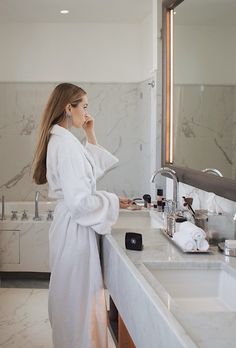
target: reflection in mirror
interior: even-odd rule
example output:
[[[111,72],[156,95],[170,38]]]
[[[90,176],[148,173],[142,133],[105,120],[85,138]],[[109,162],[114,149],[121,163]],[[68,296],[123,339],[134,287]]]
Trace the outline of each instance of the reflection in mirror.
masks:
[[[217,168],[225,177],[236,179],[236,72],[235,68],[236,54],[235,36],[236,32],[236,1],[224,1],[224,6],[221,1],[190,0],[182,2],[174,11],[173,22],[173,84],[174,154],[173,164],[199,170],[206,168]]]
[[[221,1],[217,0],[163,0],[162,25],[163,74],[162,89],[163,100],[162,104],[163,128],[162,165],[174,169],[178,175],[179,181],[199,188],[203,190],[213,192],[220,196],[236,201],[236,88],[236,48],[234,44],[236,31],[236,2],[232,0]],[[211,172],[203,170],[212,168]]]

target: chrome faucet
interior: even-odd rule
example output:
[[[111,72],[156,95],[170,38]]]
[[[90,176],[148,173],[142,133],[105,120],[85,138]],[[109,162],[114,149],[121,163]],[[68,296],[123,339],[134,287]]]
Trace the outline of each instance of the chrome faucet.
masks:
[[[205,173],[210,173],[220,177],[223,177],[222,173],[217,169],[213,168],[206,168],[201,171]]]
[[[40,195],[39,191],[36,191],[35,198],[35,215],[33,219],[34,220],[38,221],[42,219],[41,218],[39,215],[39,205],[38,207],[39,203],[39,193]]]
[[[4,220],[6,220],[5,213],[5,199],[4,195],[2,195],[1,204],[2,204],[1,209],[1,218],[2,222]]]
[[[178,183],[179,181],[175,171],[173,169],[166,167],[162,167],[158,170],[154,171],[154,172],[151,177],[151,182],[154,183],[156,178],[157,174],[166,174],[166,176],[170,176],[173,180],[173,201],[175,202],[176,206],[177,209],[178,207]]]

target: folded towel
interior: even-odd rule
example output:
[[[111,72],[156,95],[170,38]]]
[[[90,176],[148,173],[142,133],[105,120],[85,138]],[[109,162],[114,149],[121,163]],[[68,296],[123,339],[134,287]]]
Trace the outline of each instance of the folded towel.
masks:
[[[197,249],[200,251],[207,251],[209,248],[209,244],[207,240],[205,239],[203,239],[198,242],[197,243]]]
[[[177,232],[173,234],[173,239],[182,249],[183,247],[184,251],[190,251],[197,250],[197,245],[195,240],[193,240],[193,238],[187,234],[182,232]]]
[[[206,236],[206,234],[204,230],[199,227],[188,221],[181,223],[179,227],[179,232],[183,232],[189,234],[187,235],[191,235],[193,239],[198,240],[203,237],[205,238]]]
[[[191,251],[186,248],[186,244],[188,244],[189,249],[192,244],[193,246],[191,250],[207,251],[209,247],[209,245],[206,239],[205,240],[206,234],[202,229],[188,221],[185,222],[181,223],[179,227],[179,231],[174,234],[173,240],[175,240],[177,244],[181,246],[185,249],[189,251]],[[190,243],[187,243],[187,241],[190,241]]]

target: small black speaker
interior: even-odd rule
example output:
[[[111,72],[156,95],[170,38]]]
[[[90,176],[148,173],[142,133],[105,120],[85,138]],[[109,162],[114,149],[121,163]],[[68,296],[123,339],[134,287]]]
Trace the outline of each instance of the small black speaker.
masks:
[[[143,249],[142,238],[142,234],[138,233],[131,232],[127,232],[125,236],[125,245],[126,249],[135,250],[139,250],[139,251]]]

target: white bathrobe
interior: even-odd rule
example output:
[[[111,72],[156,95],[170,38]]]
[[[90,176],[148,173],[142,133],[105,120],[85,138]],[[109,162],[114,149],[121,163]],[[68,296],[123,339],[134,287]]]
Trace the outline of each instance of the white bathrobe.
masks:
[[[110,234],[111,227],[117,220],[119,212],[119,199],[115,194],[102,191],[96,191],[96,179],[118,162],[116,158],[99,145],[93,145],[88,143],[84,146],[71,132],[56,124],[52,129],[47,151],[47,178],[49,185],[49,197],[58,199],[58,203],[55,209],[53,221],[49,233],[50,264],[51,274],[49,289],[49,316],[52,329],[54,348],[107,348],[107,322],[103,283],[96,234]]]

